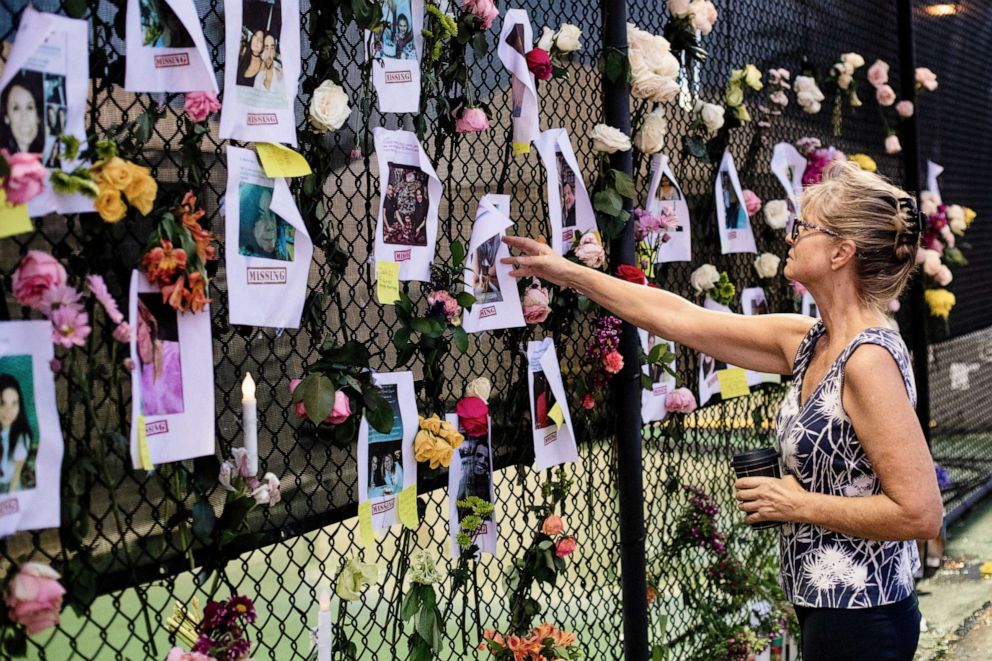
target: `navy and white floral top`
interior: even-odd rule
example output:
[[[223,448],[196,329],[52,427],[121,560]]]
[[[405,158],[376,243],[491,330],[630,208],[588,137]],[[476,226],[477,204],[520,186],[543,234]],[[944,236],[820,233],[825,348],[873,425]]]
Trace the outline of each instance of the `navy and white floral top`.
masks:
[[[793,383],[784,400],[777,419],[777,439],[786,472],[791,474],[809,491],[838,496],[857,497],[882,493],[880,482],[855,434],[854,428],[842,405],[842,388],[845,365],[857,347],[867,343],[885,347],[896,360],[912,403],[916,403],[915,385],[906,346],[897,332],[886,328],[871,328],[861,332],[842,352],[806,401],[799,405],[803,382],[816,343],[826,330],[821,320],[807,334],[799,348],[793,368]],[[867,608],[893,603],[909,596],[914,589],[913,575],[919,563],[916,545],[913,541],[890,542],[861,539],[809,524],[792,523],[783,525],[780,541],[782,585],[786,598],[798,605],[827,608]]]

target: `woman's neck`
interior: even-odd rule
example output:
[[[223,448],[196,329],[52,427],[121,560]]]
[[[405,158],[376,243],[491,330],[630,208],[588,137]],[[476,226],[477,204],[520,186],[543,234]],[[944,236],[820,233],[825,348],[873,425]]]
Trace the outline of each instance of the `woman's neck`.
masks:
[[[833,289],[810,288],[810,293],[813,297],[831,343],[835,342],[839,345],[845,345],[858,334],[868,328],[887,326],[885,316],[877,309],[862,302],[856,293],[839,286]]]

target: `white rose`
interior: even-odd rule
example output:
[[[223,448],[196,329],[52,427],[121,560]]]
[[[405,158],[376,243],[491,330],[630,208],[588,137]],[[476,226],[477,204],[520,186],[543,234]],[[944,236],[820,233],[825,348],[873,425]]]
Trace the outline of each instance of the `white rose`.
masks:
[[[628,56],[632,78],[647,73],[653,73],[647,66],[643,52],[640,49],[630,48]]]
[[[321,133],[331,130],[337,130],[347,121],[351,113],[347,95],[342,87],[329,80],[325,80],[313,92],[309,106],[309,121],[316,131]]]
[[[964,234],[967,228],[966,220],[962,219],[949,220],[949,226],[954,234],[956,234],[960,236]]]
[[[645,117],[640,130],[634,137],[634,144],[642,154],[655,154],[662,150],[665,138],[668,132],[668,123],[664,116],[663,109],[659,107]]]
[[[936,207],[941,203],[941,199],[938,194],[928,190],[925,190],[920,193],[920,198],[922,203],[932,202],[934,208],[934,212],[936,212]]]
[[[745,84],[752,89],[757,91],[762,89],[762,75],[760,70],[752,64],[746,64],[743,74]]]
[[[886,137],[884,142],[886,151],[889,154],[897,154],[901,152],[902,148],[898,136],[894,134],[891,134]]]
[[[920,251],[923,255],[922,260],[919,256],[917,260],[922,263],[925,274],[934,278],[942,265],[940,253],[934,250],[928,249],[921,249]]]
[[[651,34],[643,30],[642,30],[632,23],[627,23],[627,33],[628,45],[631,50],[642,50],[647,47],[647,42],[652,36]]]
[[[850,65],[855,69],[862,67],[865,63],[864,58],[860,54],[853,52],[849,52],[841,55],[841,61],[842,61]]]
[[[554,38],[555,46],[563,53],[571,53],[579,50],[583,47],[579,39],[582,35],[580,28],[572,24],[565,23],[561,25]]]
[[[631,149],[632,145],[629,137],[620,130],[605,124],[598,124],[589,132],[589,137],[593,142],[593,150],[596,152],[611,154],[620,151],[626,151]]]
[[[649,71],[644,71],[632,77],[631,90],[631,95],[636,98],[650,100],[656,102],[663,102],[673,99],[679,94],[680,88],[677,82],[673,79],[660,76]]]
[[[668,7],[671,14],[676,17],[683,18],[689,14],[689,7],[690,3],[689,0],[668,0]]]
[[[492,388],[491,382],[485,377],[478,377],[469,383],[465,391],[465,397],[477,397],[485,401],[488,401]]]
[[[754,266],[760,278],[773,278],[777,273],[781,259],[776,255],[766,252],[758,256],[754,262]]]
[[[720,278],[720,272],[711,264],[704,264],[694,271],[690,277],[690,284],[697,293],[701,293],[709,290],[713,288]]]
[[[951,222],[958,219],[964,222],[965,218],[964,208],[959,205],[955,204],[953,205],[949,205],[946,209],[946,216],[948,221]]]
[[[843,90],[847,90],[853,80],[853,76],[849,73],[842,73],[837,80],[838,87]]]
[[[714,132],[718,130],[724,125],[725,120],[724,116],[725,112],[725,107],[715,104],[703,103],[700,110],[700,116],[709,132]]]
[[[661,76],[673,79],[678,76],[680,68],[680,61],[670,52],[666,52],[658,58],[650,59],[647,61],[652,64],[655,73]]]
[[[816,114],[820,112],[821,106],[820,102],[812,102],[803,107],[804,111],[809,114]]]
[[[952,273],[948,267],[942,264],[935,275],[935,279],[940,286],[947,286],[953,279]]]
[[[536,46],[536,47],[548,52],[550,52],[554,42],[555,33],[548,27],[545,25],[542,29],[542,34]]]
[[[790,214],[787,202],[784,200],[771,200],[764,205],[764,214],[766,224],[773,229],[779,230],[785,228],[788,222]]]
[[[809,76],[796,76],[794,83],[794,88],[797,95],[803,93],[811,93],[814,97],[819,94],[818,102],[823,100],[822,92],[819,89],[814,78]]]
[[[713,24],[716,22],[718,14],[715,5],[710,0],[693,0],[688,7],[693,17],[694,27],[704,35],[708,35],[712,30]]]
[[[855,92],[850,98],[850,103],[851,107],[862,107],[862,102]]]

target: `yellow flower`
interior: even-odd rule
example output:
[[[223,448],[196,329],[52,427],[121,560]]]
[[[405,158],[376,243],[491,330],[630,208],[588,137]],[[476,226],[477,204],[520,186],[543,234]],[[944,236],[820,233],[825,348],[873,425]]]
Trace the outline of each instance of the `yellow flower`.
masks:
[[[847,156],[848,160],[853,162],[863,170],[873,173],[877,171],[877,164],[871,157],[866,154],[854,154]]]
[[[969,207],[964,207],[965,215],[965,220],[966,224],[970,227],[970,226],[977,216],[977,214],[974,210]]]
[[[761,79],[762,75],[760,70],[753,64],[747,64],[743,72],[743,80],[749,87],[756,91],[761,90],[763,86]]]
[[[152,211],[157,194],[157,183],[148,173],[147,169],[130,164],[133,169],[132,173],[133,177],[131,182],[124,192],[130,204],[139,210],[143,215],[147,215]]]
[[[101,175],[104,182],[118,191],[123,191],[132,183],[134,176],[134,171],[129,163],[119,157],[114,157],[102,164]]]
[[[440,433],[442,422],[436,414],[428,418],[420,418],[419,425],[422,430],[427,430],[434,434]]]
[[[956,303],[956,298],[954,294],[945,289],[929,289],[925,291],[925,299],[929,307],[931,315],[945,319],[947,319],[952,309]]]
[[[338,577],[335,588],[336,593],[342,600],[353,601],[359,599],[361,593],[367,586],[377,584],[379,580],[378,568],[375,564],[362,562],[353,556],[347,560]]]
[[[120,193],[113,187],[101,186],[100,192],[95,201],[95,207],[100,216],[105,222],[112,223],[116,223],[125,217],[127,208],[121,197]]]
[[[436,444],[436,438],[429,430],[421,430],[416,435],[414,444],[415,456],[416,461],[421,462],[429,461],[434,452],[434,447]]]
[[[988,577],[992,576],[992,561],[985,561],[979,568],[980,572],[983,576]]]

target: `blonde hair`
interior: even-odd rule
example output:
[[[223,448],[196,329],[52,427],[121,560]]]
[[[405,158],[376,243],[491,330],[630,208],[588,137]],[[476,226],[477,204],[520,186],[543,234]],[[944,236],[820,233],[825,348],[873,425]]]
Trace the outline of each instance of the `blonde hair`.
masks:
[[[853,163],[841,161],[828,165],[824,171],[822,181],[807,188],[801,198],[802,213],[813,223],[835,231],[842,237],[855,243],[859,294],[863,302],[884,309],[890,301],[899,297],[915,268],[921,228],[915,198],[878,175],[863,170]]]

